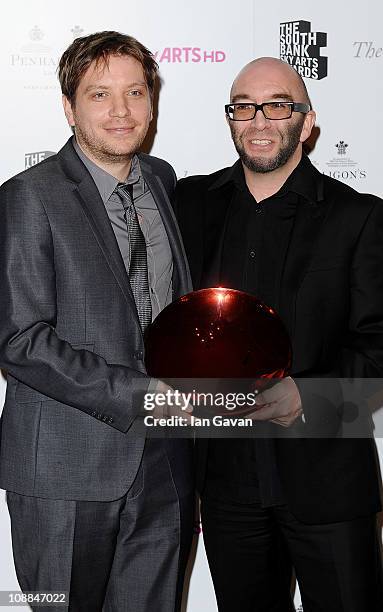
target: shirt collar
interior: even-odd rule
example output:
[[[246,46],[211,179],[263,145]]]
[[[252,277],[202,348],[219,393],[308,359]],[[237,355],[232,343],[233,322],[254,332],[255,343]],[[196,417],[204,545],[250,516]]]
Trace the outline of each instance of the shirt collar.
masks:
[[[77,154],[86,167],[93,179],[99,192],[104,204],[110,199],[110,197],[115,190],[120,181],[110,174],[101,168],[91,160],[87,156],[80,147],[73,136],[73,145]],[[125,182],[129,184],[136,184],[143,189],[143,179],[139,161],[137,155],[133,156],[130,172]]]
[[[276,194],[271,197],[280,197],[290,192],[301,196],[310,202],[314,203],[323,200],[323,178],[310,161],[307,155],[303,154],[299,163]],[[225,170],[217,180],[210,186],[210,190],[218,189],[230,183],[234,183],[241,190],[247,189],[243,169],[242,162],[239,159],[235,164]]]

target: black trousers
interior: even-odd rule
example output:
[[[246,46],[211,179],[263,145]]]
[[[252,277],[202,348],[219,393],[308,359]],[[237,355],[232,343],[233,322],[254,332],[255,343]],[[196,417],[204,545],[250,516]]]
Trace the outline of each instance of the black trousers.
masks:
[[[322,525],[308,525],[298,522],[285,506],[264,509],[258,504],[241,504],[229,501],[225,502],[204,497],[201,504],[201,511],[204,541],[215,590],[219,612],[289,612],[294,610],[290,593],[292,565],[295,571],[301,594],[304,612],[379,612],[383,611],[383,581],[380,549],[375,515],[347,522]]]

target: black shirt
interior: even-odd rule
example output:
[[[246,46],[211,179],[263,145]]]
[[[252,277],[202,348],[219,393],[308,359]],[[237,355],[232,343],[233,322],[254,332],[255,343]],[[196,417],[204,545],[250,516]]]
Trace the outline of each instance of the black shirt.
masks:
[[[231,181],[233,186],[232,197],[226,219],[221,263],[220,286],[242,290],[255,295],[278,312],[279,289],[283,267],[294,224],[296,207],[306,192],[310,193],[310,186],[304,172],[306,160],[304,157],[277,193],[258,204],[246,185],[242,164],[240,160],[234,165],[224,184]],[[284,498],[278,474],[275,457],[274,440],[267,437],[263,439],[210,439],[205,493],[210,496],[246,503],[250,502],[259,503],[266,507],[284,503]]]

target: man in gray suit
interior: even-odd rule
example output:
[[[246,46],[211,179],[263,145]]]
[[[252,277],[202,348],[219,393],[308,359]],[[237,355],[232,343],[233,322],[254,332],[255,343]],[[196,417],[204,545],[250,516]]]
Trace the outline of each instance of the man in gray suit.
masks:
[[[143,333],[148,324],[172,299],[189,291],[190,283],[181,240],[170,206],[176,179],[173,169],[166,162],[138,152],[152,117],[152,102],[157,66],[151,53],[135,39],[115,32],[103,32],[76,39],[60,58],[59,74],[66,117],[75,134],[56,155],[6,182],[0,189],[0,366],[8,372],[8,386],[2,418],[0,485],[7,490],[16,570],[23,591],[68,591],[70,611],[169,612],[179,609],[183,576],[191,537],[192,507],[191,448],[188,440],[145,439],[142,430],[142,400],[147,389],[161,388],[161,382],[151,380],[145,372]],[[64,608],[52,605],[51,610]]]

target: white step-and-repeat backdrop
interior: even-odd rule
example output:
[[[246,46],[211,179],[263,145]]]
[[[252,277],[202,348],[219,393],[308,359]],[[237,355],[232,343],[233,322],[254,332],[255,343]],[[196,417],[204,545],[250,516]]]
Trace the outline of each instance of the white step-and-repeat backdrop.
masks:
[[[317,114],[318,138],[310,157],[321,171],[345,182],[360,191],[366,191],[381,195],[383,190],[380,144],[383,131],[383,38],[382,27],[383,9],[377,0],[345,0],[316,2],[276,0],[271,4],[257,0],[145,0],[81,0],[67,0],[63,3],[40,0],[15,0],[2,5],[1,68],[1,100],[2,132],[0,182],[40,161],[61,147],[70,134],[63,115],[56,73],[58,58],[73,38],[96,31],[111,29],[131,34],[140,40],[156,54],[162,77],[155,136],[151,152],[173,164],[179,177],[197,173],[207,173],[233,163],[235,156],[224,117],[223,106],[229,99],[229,89],[234,76],[244,64],[256,57],[266,55],[280,57],[295,66],[305,78]],[[199,545],[190,584],[187,612],[213,612],[217,609],[201,540]],[[0,590],[17,589],[11,551],[9,521],[3,494],[0,499]],[[5,389],[5,381],[0,379],[1,406]],[[380,454],[383,458],[383,446],[378,439]],[[299,591],[295,603],[300,607]]]

